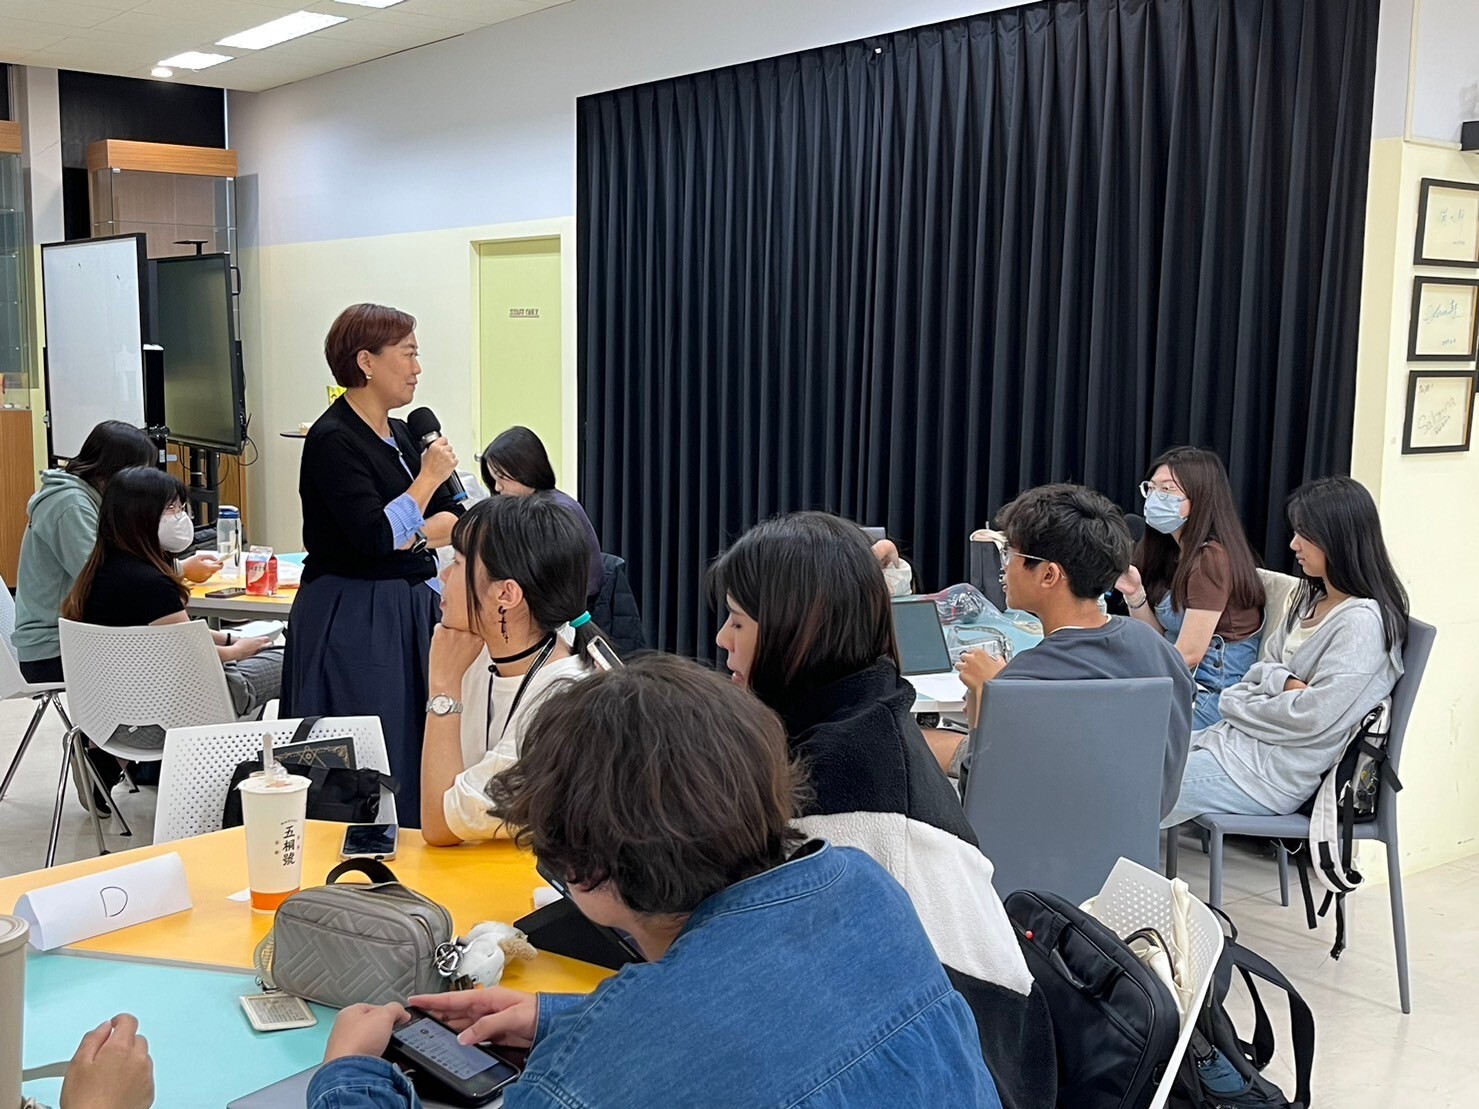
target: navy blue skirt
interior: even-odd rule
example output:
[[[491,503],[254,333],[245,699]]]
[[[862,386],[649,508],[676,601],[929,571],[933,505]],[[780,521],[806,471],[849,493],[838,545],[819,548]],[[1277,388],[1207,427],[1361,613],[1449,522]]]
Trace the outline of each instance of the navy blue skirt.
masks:
[[[403,579],[376,581],[325,575],[303,586],[294,602],[288,623],[282,693],[282,717],[378,715],[381,722],[391,768],[400,785],[395,801],[400,825],[420,828],[420,775],[431,637],[440,615],[440,596],[424,582],[413,583]]]

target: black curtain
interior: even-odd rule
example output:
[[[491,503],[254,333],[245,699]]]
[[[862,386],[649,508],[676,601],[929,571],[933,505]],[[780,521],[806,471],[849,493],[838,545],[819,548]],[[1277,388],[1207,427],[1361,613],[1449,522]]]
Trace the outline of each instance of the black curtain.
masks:
[[[1191,442],[1217,450],[1228,464],[1249,534],[1272,566],[1286,567],[1282,499],[1306,478],[1348,470],[1378,0],[1065,0],[1023,7],[583,98],[578,103],[579,350],[582,500],[609,549],[626,556],[653,642],[681,653],[707,655],[716,620],[701,590],[706,565],[743,529],[773,513],[814,506],[889,529],[929,589],[963,579],[967,536],[1020,490],[1053,479],[1088,483],[1131,509],[1145,465],[1164,447]]]

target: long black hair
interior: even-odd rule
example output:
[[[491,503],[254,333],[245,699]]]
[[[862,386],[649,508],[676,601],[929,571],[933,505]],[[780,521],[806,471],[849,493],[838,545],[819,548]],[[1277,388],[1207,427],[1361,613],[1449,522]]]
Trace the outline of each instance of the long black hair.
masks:
[[[1328,477],[1311,481],[1293,491],[1286,504],[1286,517],[1291,530],[1321,549],[1325,556],[1328,584],[1348,596],[1373,599],[1380,610],[1388,651],[1405,640],[1409,615],[1409,598],[1393,566],[1385,544],[1377,508],[1367,488],[1349,477]],[[1327,580],[1305,576],[1286,618],[1287,627],[1312,613],[1315,604],[1327,594]]]
[[[89,433],[75,457],[69,460],[64,468],[66,472],[86,482],[101,493],[114,475],[127,468],[149,465],[155,461],[157,449],[145,433],[136,427],[120,420],[107,420],[97,424]]]
[[[487,583],[511,579],[521,586],[533,623],[546,635],[586,614],[590,551],[585,534],[574,513],[543,492],[526,497],[490,497],[476,503],[453,526],[451,545],[467,562],[466,594],[470,629],[477,633],[484,625],[481,594]],[[589,620],[574,631],[574,650],[583,658],[592,639],[604,633]]]
[[[179,478],[150,466],[137,466],[120,470],[106,483],[99,512],[98,538],[93,551],[59,611],[64,618],[81,621],[98,570],[109,553],[121,553],[148,563],[176,585],[183,605],[189,600],[189,589],[176,574],[171,557],[161,548],[159,536],[160,521],[166,508],[173,503],[186,503],[188,490]]]
[[[729,596],[757,623],[758,637],[749,676],[750,689],[777,712],[811,691],[869,667],[883,657],[899,662],[887,585],[866,536],[856,524],[823,512],[808,511],[779,516],[752,527],[715,562],[707,575],[710,598],[716,609],[726,605]]]
[[[480,455],[481,474],[489,491],[495,490],[495,474],[501,474],[536,491],[553,490],[556,484],[554,472],[546,449],[538,435],[527,427],[514,426],[499,434]]]
[[[1257,572],[1257,561],[1239,517],[1225,467],[1217,454],[1200,448],[1185,446],[1170,448],[1151,464],[1145,477],[1148,482],[1161,466],[1166,466],[1191,504],[1190,512],[1181,529],[1181,540],[1148,527],[1135,550],[1135,562],[1141,573],[1150,604],[1158,604],[1169,590],[1176,610],[1183,611],[1188,607],[1188,581],[1208,542],[1216,540],[1226,553],[1229,575],[1229,608],[1263,608],[1266,596]]]

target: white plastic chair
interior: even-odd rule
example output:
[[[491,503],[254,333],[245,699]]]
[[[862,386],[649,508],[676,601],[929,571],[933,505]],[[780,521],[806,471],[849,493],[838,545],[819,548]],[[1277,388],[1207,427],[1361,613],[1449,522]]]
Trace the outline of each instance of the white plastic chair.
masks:
[[[1261,631],[1259,661],[1268,661],[1268,646],[1273,631],[1284,619],[1300,579],[1280,572],[1259,568],[1257,573],[1265,592],[1265,616]]]
[[[54,707],[69,732],[72,726],[60,698],[65,683],[29,683],[21,672],[12,641],[15,624],[15,604],[6,582],[0,576],[0,645],[0,700],[29,698],[37,702],[37,707],[0,785],[0,801],[4,798],[21,761],[48,708]]]
[[[1093,915],[1123,939],[1142,929],[1153,928],[1169,941],[1173,933],[1174,912],[1170,880],[1147,868],[1121,857],[1112,870],[1094,903]],[[1224,946],[1224,935],[1218,916],[1202,902],[1192,896],[1190,907],[1189,963],[1195,990],[1193,1001],[1182,1018],[1180,1035],[1149,1109],[1163,1109],[1168,1100],[1198,1016],[1202,1009]]]
[[[230,780],[237,765],[261,753],[263,731],[271,731],[276,740],[286,745],[301,721],[288,719],[273,722],[255,721],[171,729],[166,738],[154,829],[154,843],[162,843],[219,830]],[[390,768],[380,720],[373,716],[325,718],[316,723],[304,742],[343,738],[353,739],[356,766],[389,773]],[[382,787],[378,820],[396,822],[394,795]]]
[[[165,755],[162,747],[132,745],[116,731],[153,725],[167,729],[233,721],[237,718],[218,653],[206,623],[198,620],[183,624],[116,628],[59,620],[59,630],[64,671],[68,676],[68,696],[75,723],[69,734],[69,748],[62,767],[46,863],[53,865],[59,835],[62,797],[71,760],[79,758],[86,769],[91,767],[83,748],[84,735],[105,752],[134,761],[160,761]],[[100,818],[89,802],[100,853],[107,854]],[[132,834],[119,813],[124,835]]]

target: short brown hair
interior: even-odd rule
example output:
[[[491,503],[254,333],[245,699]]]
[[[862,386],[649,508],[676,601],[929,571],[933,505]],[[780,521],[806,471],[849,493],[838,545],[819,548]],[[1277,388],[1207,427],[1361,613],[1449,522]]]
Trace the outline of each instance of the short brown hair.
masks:
[[[639,914],[687,914],[713,894],[783,863],[802,836],[790,825],[803,800],[804,776],[791,758],[780,719],[745,690],[691,661],[651,653],[622,668],[572,681],[552,691],[539,705],[524,737],[521,759],[488,783],[494,814],[516,830],[514,839],[566,882],[591,889],[611,880],[625,905]]]
[[[400,342],[416,328],[416,318],[395,308],[369,303],[351,305],[342,311],[331,326],[325,340],[325,357],[335,380],[347,389],[365,386],[366,378],[357,361],[358,352],[363,351],[377,353],[387,345]]]

